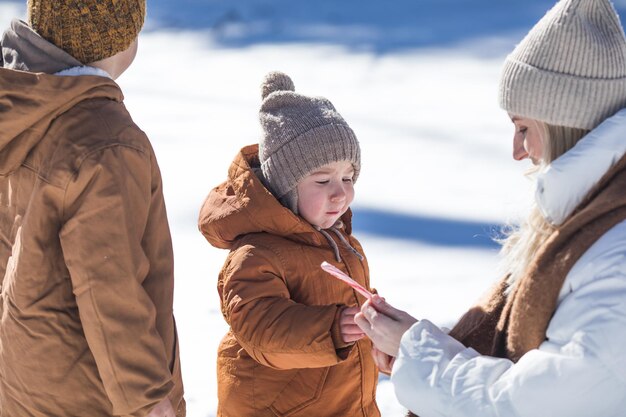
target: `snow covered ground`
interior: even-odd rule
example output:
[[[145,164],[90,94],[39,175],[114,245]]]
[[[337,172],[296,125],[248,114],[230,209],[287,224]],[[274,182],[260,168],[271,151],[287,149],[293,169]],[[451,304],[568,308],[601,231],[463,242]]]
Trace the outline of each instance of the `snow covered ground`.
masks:
[[[510,123],[494,102],[499,60],[480,60],[470,56],[452,56],[440,51],[380,56],[350,52],[341,47],[318,45],[254,46],[233,50],[216,48],[196,34],[153,33],[145,37],[141,51],[146,53],[121,83],[125,88],[128,104],[139,123],[153,138],[163,173],[175,247],[177,280],[176,311],[180,332],[190,416],[210,416],[215,408],[214,360],[217,345],[226,328],[221,317],[215,289],[216,277],[226,253],[210,247],[196,230],[197,211],[208,190],[223,180],[230,161],[241,146],[256,141],[259,134],[257,113],[260,102],[259,82],[267,70],[280,69],[291,75],[299,92],[329,96],[357,133],[363,148],[363,170],[357,186],[355,210],[356,233],[369,256],[373,285],[392,302],[420,317],[429,317],[440,323],[451,323],[495,277],[495,248],[489,244],[489,225],[503,222],[514,210],[518,195],[527,194],[527,183],[520,173],[524,168],[510,162]],[[182,46],[176,60],[187,65],[173,66],[163,63],[160,53],[167,42]],[[399,410],[390,389],[382,382],[382,406],[390,417]],[[449,236],[447,241],[439,235],[459,225],[470,234]],[[367,214],[369,223],[358,228],[360,210]],[[427,226],[436,221],[440,228]]]
[[[393,2],[319,0],[315,2],[284,0],[155,0],[149,2],[149,19],[134,66],[118,80],[124,91],[131,114],[152,139],[161,166],[175,251],[176,277],[175,311],[181,342],[182,360],[189,417],[214,417],[216,406],[215,358],[217,345],[227,329],[220,313],[215,285],[226,252],[209,247],[196,228],[198,209],[210,188],[224,180],[229,162],[241,146],[256,142],[260,133],[257,116],[261,78],[269,70],[281,70],[292,76],[298,92],[328,97],[356,132],[362,144],[363,166],[354,207],[356,236],[361,240],[369,259],[373,284],[392,304],[442,325],[450,325],[497,277],[497,246],[490,240],[500,226],[524,213],[531,196],[530,182],[523,175],[529,165],[511,159],[512,124],[497,104],[497,86],[500,68],[506,54],[553,2],[544,0],[497,2],[485,0],[397,0]],[[378,400],[384,416],[403,415],[387,379],[381,378]],[[24,15],[24,2],[0,1],[0,27],[6,27],[11,17]],[[615,2],[626,17],[626,1]]]

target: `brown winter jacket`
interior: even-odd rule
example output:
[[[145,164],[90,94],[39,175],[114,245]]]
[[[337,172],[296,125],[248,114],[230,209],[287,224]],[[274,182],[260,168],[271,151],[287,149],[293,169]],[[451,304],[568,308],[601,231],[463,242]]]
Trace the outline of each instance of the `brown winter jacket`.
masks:
[[[231,249],[219,277],[218,286],[223,314],[230,327],[218,350],[218,416],[228,417],[267,416],[380,416],[375,400],[377,370],[371,356],[371,343],[365,339],[348,346],[341,342],[335,322],[343,306],[362,304],[365,300],[348,286],[327,274],[319,266],[324,260],[332,263],[365,286],[369,287],[368,263],[359,259],[350,249],[334,236],[342,261],[338,262],[327,238],[303,219],[282,206],[262,184],[251,167],[258,167],[258,146],[244,147],[230,166],[227,181],[211,191],[201,211],[199,225],[203,234],[213,246]],[[342,217],[347,227],[341,231],[352,246],[362,253],[360,245],[350,234],[350,212]]]
[[[95,76],[62,77],[0,68],[0,264],[2,279],[0,306],[0,417],[72,417],[143,416],[167,396],[181,417],[185,415],[177,338],[172,309],[173,287],[172,247],[164,203],[161,178],[153,151],[145,134],[134,124],[122,102],[123,96],[116,83],[107,78]]]

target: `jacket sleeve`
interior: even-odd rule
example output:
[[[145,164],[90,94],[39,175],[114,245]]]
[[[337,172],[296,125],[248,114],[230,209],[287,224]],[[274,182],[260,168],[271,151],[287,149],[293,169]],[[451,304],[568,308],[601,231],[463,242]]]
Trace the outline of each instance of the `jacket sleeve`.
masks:
[[[147,223],[152,191],[151,155],[140,150],[120,145],[114,145],[90,154],[81,164],[79,170],[67,186],[64,208],[65,223],[60,231],[60,238],[65,261],[69,271],[84,333],[115,415],[143,416],[171,392],[173,384],[163,341],[155,328],[156,308],[141,284],[150,270],[150,264],[142,248],[143,232]]]
[[[309,306],[297,303],[291,299],[288,289],[282,277],[284,270],[280,264],[279,256],[269,249],[245,245],[231,252],[221,275],[219,287],[223,314],[237,340],[251,357],[263,365],[278,369],[326,367],[337,364],[347,356],[344,352],[338,352],[334,346],[331,333],[336,315],[340,306],[334,305]]]
[[[623,347],[626,342],[626,273],[623,263],[608,267],[565,297],[561,302],[551,321],[547,334],[548,338],[539,348],[528,352],[515,364],[506,359],[481,356],[473,349],[467,348],[426,320],[420,321],[405,333],[402,339],[399,355],[393,367],[392,380],[399,402],[422,417],[440,416],[477,417],[503,416],[534,417],[538,416],[575,417],[620,415],[623,410],[626,387],[626,360],[623,354]]]

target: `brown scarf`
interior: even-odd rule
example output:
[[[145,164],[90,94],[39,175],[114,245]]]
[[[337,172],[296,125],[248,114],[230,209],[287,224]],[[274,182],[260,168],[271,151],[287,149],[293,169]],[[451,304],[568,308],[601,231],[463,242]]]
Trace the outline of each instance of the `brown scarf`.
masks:
[[[609,170],[573,213],[547,240],[541,247],[528,267],[527,272],[508,297],[504,293],[506,286],[506,278],[497,283],[483,299],[463,316],[449,334],[468,347],[472,347],[483,355],[506,358],[516,362],[527,352],[538,347],[546,338],[546,330],[556,308],[558,297],[567,274],[582,255],[604,234],[614,226],[626,219],[626,155],[613,168]]]

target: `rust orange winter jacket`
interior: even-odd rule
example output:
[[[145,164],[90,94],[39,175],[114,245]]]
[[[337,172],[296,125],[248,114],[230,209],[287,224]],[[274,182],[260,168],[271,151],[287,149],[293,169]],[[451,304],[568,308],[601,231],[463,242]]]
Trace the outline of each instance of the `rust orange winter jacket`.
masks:
[[[281,205],[263,185],[252,169],[258,166],[258,147],[254,145],[243,149],[230,166],[228,180],[211,191],[201,211],[200,226],[202,232],[213,246],[231,249],[219,277],[218,288],[224,317],[231,329],[221,342],[218,354],[218,415],[223,417],[272,416],[314,417],[335,416],[380,416],[375,400],[377,370],[371,356],[371,343],[366,339],[347,346],[341,341],[335,321],[342,306],[362,304],[365,300],[349,287],[321,270],[320,264],[327,260],[369,288],[368,262],[360,260],[336,235],[332,237],[340,252],[341,262],[337,261],[331,244],[326,237],[303,219]],[[362,253],[360,245],[350,234],[350,212],[342,217],[346,227],[341,231],[352,246]]]
[[[0,417],[73,417],[144,416],[159,402],[168,396],[181,417],[185,414],[176,333],[172,310],[173,284],[172,249],[163,196],[161,178],[153,151],[145,134],[134,124],[123,104],[120,88],[108,78],[97,76],[62,77],[0,68],[0,272],[2,279],[0,305]]]

